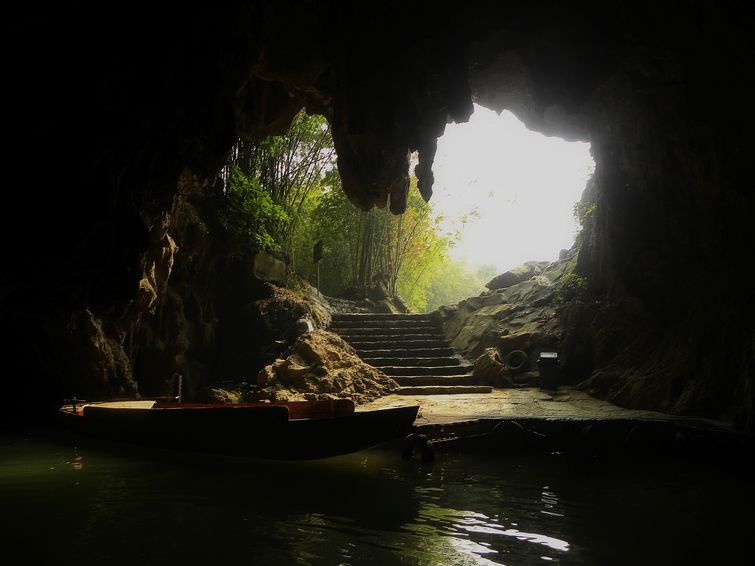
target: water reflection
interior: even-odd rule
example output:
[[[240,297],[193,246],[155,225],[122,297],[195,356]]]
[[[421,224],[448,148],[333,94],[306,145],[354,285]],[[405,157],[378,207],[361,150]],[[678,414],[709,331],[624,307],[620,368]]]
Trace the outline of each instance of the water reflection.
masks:
[[[414,523],[404,526],[404,530],[416,534],[439,537],[441,545],[444,538],[449,538],[451,546],[464,555],[479,557],[479,555],[494,554],[505,551],[509,553],[508,542],[503,537],[544,546],[554,551],[569,552],[569,542],[542,534],[525,532],[514,528],[509,528],[485,515],[477,512],[445,508],[432,504],[422,506],[419,516]]]
[[[557,517],[562,517],[565,515],[557,510],[559,503],[557,494],[553,491],[549,491],[549,486],[544,486],[542,492],[541,499],[543,506],[541,513]]]
[[[292,463],[212,458],[157,452],[110,453],[95,447],[17,439],[0,445],[0,492],[3,544],[8,551],[20,550],[28,563],[85,564],[214,564],[225,562],[256,564],[444,564],[694,564],[697,557],[711,558],[711,563],[736,563],[740,552],[744,553],[752,524],[752,483],[735,477],[675,471],[658,474],[620,469],[584,477],[564,472],[559,460],[505,461],[473,457],[441,458],[433,464],[404,463],[395,451],[370,451],[325,461]],[[750,512],[741,521],[725,513],[733,508]]]
[[[560,560],[570,549],[570,543],[550,533],[561,532],[558,528],[543,532],[517,528],[519,523],[542,527],[549,525],[538,519],[537,513],[545,513],[554,518],[565,517],[558,511],[559,501],[555,491],[547,485],[540,489],[533,481],[522,484],[520,475],[510,478],[518,484],[512,486],[505,476],[501,477],[474,475],[474,482],[464,477],[453,480],[454,474],[445,470],[446,465],[440,464],[436,474],[437,481],[444,487],[421,485],[414,488],[421,505],[418,517],[403,527],[404,531],[423,538],[430,555],[444,564],[468,563],[481,564],[503,563],[508,558],[519,564],[524,560]],[[432,481],[431,475],[426,481]]]

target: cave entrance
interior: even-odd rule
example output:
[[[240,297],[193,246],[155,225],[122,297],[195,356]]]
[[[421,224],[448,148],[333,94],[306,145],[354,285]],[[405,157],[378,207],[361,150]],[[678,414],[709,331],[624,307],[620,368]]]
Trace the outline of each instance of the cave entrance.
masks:
[[[432,206],[444,229],[457,235],[451,257],[482,277],[502,273],[527,261],[555,261],[562,250],[571,248],[580,227],[575,208],[595,167],[590,151],[590,143],[570,142],[531,131],[510,111],[496,112],[476,104],[469,122],[448,124],[444,134],[439,140],[433,168],[435,179]]]
[[[427,204],[417,189],[417,177],[411,176],[406,212],[394,216],[387,207],[365,211],[354,207],[344,192],[335,163],[335,149],[328,125],[323,117],[299,112],[287,133],[259,141],[238,141],[219,179],[221,188],[217,196],[221,219],[238,238],[280,259],[264,259],[264,264],[277,266],[271,278],[298,281],[298,277],[318,286],[319,291],[330,297],[354,299],[397,298],[412,312],[428,312],[479,294],[493,277],[527,261],[555,261],[562,250],[572,248],[579,227],[573,211],[594,168],[588,143],[571,142],[530,131],[510,112],[499,113],[477,105],[468,123],[450,123],[439,141],[434,165],[435,179],[434,195]],[[317,246],[320,253],[315,260],[312,250]]]

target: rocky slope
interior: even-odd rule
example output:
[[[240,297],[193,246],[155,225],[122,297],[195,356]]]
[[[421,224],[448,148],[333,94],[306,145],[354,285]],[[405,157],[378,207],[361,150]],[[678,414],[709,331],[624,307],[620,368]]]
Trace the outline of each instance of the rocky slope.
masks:
[[[570,282],[577,258],[571,257],[554,262],[531,262],[495,277],[487,285],[490,289],[476,297],[471,297],[455,305],[438,309],[436,316],[442,321],[443,330],[453,346],[476,364],[475,373],[479,380],[501,386],[513,385],[512,380],[524,382],[537,377],[537,362],[540,352],[562,350],[561,345],[565,330],[561,316],[566,301],[572,299]],[[568,377],[571,366],[567,351],[562,351],[561,363],[564,382],[571,381]],[[516,361],[516,371],[509,371],[508,366],[515,363],[507,358],[514,351],[526,353],[526,357]]]

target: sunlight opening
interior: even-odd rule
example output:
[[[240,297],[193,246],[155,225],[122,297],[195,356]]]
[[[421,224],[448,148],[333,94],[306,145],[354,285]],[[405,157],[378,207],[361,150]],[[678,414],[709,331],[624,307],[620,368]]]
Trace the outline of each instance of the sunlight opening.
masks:
[[[452,258],[467,264],[470,269],[501,273],[530,260],[556,261],[561,250],[572,248],[578,227],[574,214],[574,205],[579,199],[594,168],[589,142],[570,142],[531,131],[511,112],[505,110],[500,114],[475,104],[474,112],[468,123],[449,123],[439,141],[433,168],[435,179],[433,196],[430,202],[442,228],[457,237],[450,254]]]

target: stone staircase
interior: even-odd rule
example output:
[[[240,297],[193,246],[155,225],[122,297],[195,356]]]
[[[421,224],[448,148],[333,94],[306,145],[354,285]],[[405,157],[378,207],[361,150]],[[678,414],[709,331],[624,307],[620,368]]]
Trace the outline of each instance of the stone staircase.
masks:
[[[472,371],[474,366],[456,354],[443,335],[441,330],[429,314],[401,314],[361,313],[357,314],[333,314],[330,330],[338,334],[354,348],[365,362],[381,370],[401,385],[400,394],[491,393],[492,387],[475,385]]]

